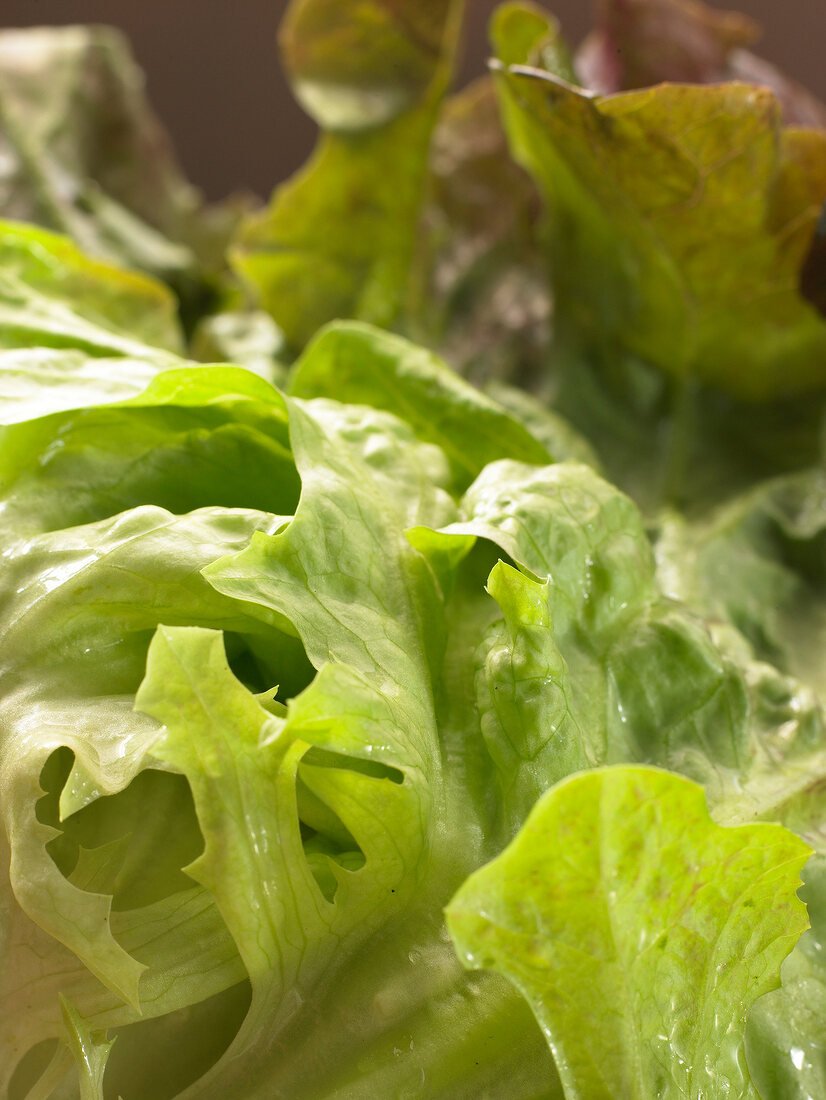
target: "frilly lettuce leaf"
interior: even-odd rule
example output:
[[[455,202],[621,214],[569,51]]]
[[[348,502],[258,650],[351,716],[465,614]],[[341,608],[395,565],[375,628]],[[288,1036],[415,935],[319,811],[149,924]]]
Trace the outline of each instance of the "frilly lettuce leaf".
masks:
[[[609,477],[653,513],[665,503],[678,508],[705,508],[767,476],[806,467],[819,459],[824,386],[821,369],[824,322],[814,304],[817,267],[811,248],[826,190],[823,131],[782,125],[779,105],[767,88],[733,83],[712,86],[671,84],[612,95],[597,95],[575,84],[575,74],[558,61],[556,23],[533,5],[506,4],[491,24],[503,118],[514,158],[530,172],[546,204],[546,217],[534,239],[546,258],[553,286],[553,345],[542,372],[526,361],[518,381],[547,400],[590,439]],[[628,20],[654,7],[674,13],[680,5],[634,4]],[[691,114],[691,127],[680,129],[679,118]],[[698,7],[685,5],[685,17],[697,16]]]
[[[504,457],[543,464],[552,457],[530,430],[498,403],[449,372],[436,355],[401,338],[364,325],[339,323],[318,334],[295,365],[290,382],[290,393],[303,398],[334,393],[343,402],[380,408],[400,416],[408,422],[420,440],[437,444],[449,460],[457,488],[465,488],[488,462]],[[553,458],[568,457],[558,453]]]
[[[198,578],[197,570],[223,548],[244,543],[252,528],[270,521],[257,513],[198,514],[178,519],[158,508],[139,508],[96,524],[23,540],[4,574],[4,601],[8,616],[1,661],[6,685],[2,707],[4,724],[11,732],[3,739],[2,762],[5,824],[13,840],[11,876],[20,905],[85,960],[92,970],[134,1003],[140,969],[112,940],[109,930],[110,899],[83,892],[66,881],[46,849],[55,829],[37,821],[35,808],[40,774],[54,750],[65,744],[74,752],[75,766],[61,797],[61,817],[102,795],[120,790],[138,773],[155,732],[151,723],[131,713],[128,693],[140,682],[148,638],[158,621],[193,620],[244,629],[241,619]],[[163,546],[170,567],[162,579],[154,566]]]
[[[51,414],[5,428],[0,449],[3,488],[5,636],[3,718],[3,811],[12,847],[12,880],[19,880],[4,949],[16,963],[4,969],[4,1089],[20,1057],[34,1041],[62,1035],[57,992],[63,992],[96,1030],[125,1027],[142,1015],[170,1018],[244,981],[246,974],[213,901],[179,871],[203,844],[187,788],[145,765],[153,725],[131,711],[131,696],[144,673],[146,647],[159,620],[192,622],[198,604],[212,627],[214,594],[198,577],[199,566],[245,541],[250,524],[273,524],[272,514],[234,508],[246,490],[233,490],[241,451],[250,443],[243,482],[251,475],[270,504],[294,508],[298,487],[285,433],[283,403],[266,383],[236,368],[147,369],[143,361],[117,359],[123,384],[137,391],[154,375],[148,389],[119,407],[72,409],[84,392],[80,375],[72,389],[71,364],[95,362],[72,350],[63,361],[67,385],[56,402],[41,373],[29,374],[30,412]],[[215,1059],[214,1041],[205,1054],[195,1045],[181,1063],[197,1075]],[[260,674],[248,644],[238,638],[231,643],[237,661],[252,677]],[[101,393],[87,386],[85,399],[111,400],[106,374],[100,371]],[[228,508],[206,507],[228,491],[237,495]],[[228,410],[241,403],[251,412],[235,422]],[[170,858],[147,860],[147,852],[163,847]],[[165,498],[178,516],[153,504]]]
[[[550,705],[551,684],[565,705],[554,721],[539,711],[536,734],[546,741],[564,713],[569,730],[578,730],[589,765],[634,760],[656,762],[710,782],[721,768],[724,776],[748,766],[749,711],[744,676],[734,660],[713,642],[703,624],[681,606],[663,599],[655,580],[653,558],[640,515],[631,502],[584,467],[566,463],[546,468],[520,467],[517,463],[501,462],[488,465],[462,501],[465,518],[444,531],[492,539],[524,570],[548,581],[546,600],[549,614],[543,633],[547,652],[559,651],[558,671],[546,685]],[[496,672],[504,659],[503,640],[514,655],[507,660],[522,660],[528,638],[538,624],[528,614],[522,631],[514,631],[511,643],[497,626],[478,651],[477,659],[487,665],[486,676],[476,681],[482,711],[501,711],[503,689]],[[536,797],[560,747],[549,744],[548,759],[536,769],[528,756]],[[509,587],[524,606],[530,606],[530,578],[508,573]],[[500,651],[493,665],[486,656],[487,646]],[[512,740],[514,731],[505,726],[497,736]]]
[[[112,27],[73,27],[3,30],[0,34],[0,216],[29,221],[70,236],[87,254],[146,271],[170,281],[186,297],[198,296],[197,283],[223,266],[223,251],[237,215],[231,208],[207,208],[197,190],[186,181],[175,159],[170,140],[145,98],[142,75],[122,35]]]
[[[0,223],[0,348],[77,347],[91,357],[119,356],[152,357],[149,347],[155,349],[154,356],[167,366],[173,365],[173,355],[182,348],[173,295],[162,285],[151,278],[90,258],[65,237],[25,224],[6,221]]]
[[[576,776],[556,786],[541,799],[512,845],[492,863],[473,874],[448,906],[448,923],[461,954],[471,966],[493,968],[507,975],[528,998],[557,1061],[566,1097],[588,1099],[709,1096],[757,1097],[742,1057],[746,1015],[752,1001],[777,984],[777,969],[807,926],[805,908],[795,895],[801,869],[810,853],[806,845],[775,825],[755,825],[735,830],[724,830],[710,821],[701,788],[683,779],[653,770],[624,767]],[[766,916],[755,924],[755,909]]]
[[[577,341],[592,353],[606,355],[609,347],[650,363],[679,378],[694,378],[756,401],[822,387],[826,323],[802,297],[795,282],[826,194],[826,136],[782,131],[776,102],[768,91],[737,83],[712,87],[673,85],[597,98],[541,72],[505,66],[497,75],[515,157],[533,174],[548,205],[557,335]],[[727,260],[737,255],[736,269]]]
[[[295,0],[287,12],[280,37],[296,93],[324,129],[309,165],[276,191],[266,212],[245,220],[232,251],[233,263],[244,280],[254,288],[263,307],[272,314],[292,347],[300,348],[321,324],[339,317],[350,317],[392,327],[404,310],[417,244],[417,223],[426,188],[428,149],[439,103],[449,80],[463,9],[461,0],[391,3],[375,0],[351,9],[325,0]]]
[[[425,867],[415,870],[442,829],[421,816],[440,789],[434,717],[426,718],[441,651],[435,636],[442,601],[438,572],[404,537],[409,524],[438,526],[455,517],[448,463],[435,445],[417,442],[411,430],[393,415],[320,402],[316,421],[292,409],[292,440],[285,433],[284,400],[259,378],[233,368],[181,367],[156,377],[142,396],[99,408],[65,409],[6,429],[7,621],[3,704],[5,811],[18,899],[11,903],[19,933],[7,950],[37,944],[37,966],[6,968],[9,1011],[3,1022],[9,1073],[34,1041],[63,1035],[56,991],[63,992],[95,1031],[117,1030],[106,1081],[128,1081],[152,1096],[152,1063],[138,1054],[141,1035],[182,1034],[192,1080],[220,1056],[244,1001],[233,995],[218,1014],[224,1021],[200,1063],[197,1021],[210,1018],[206,1007],[249,975],[253,984],[253,1008],[215,1074],[235,1089],[260,1073],[265,1081],[306,1077],[306,1055],[277,1059],[264,1036],[272,1033],[270,1009],[280,996],[293,1004],[290,970],[280,985],[259,946],[257,964],[233,912],[244,914],[248,890],[239,897],[234,870],[199,873],[227,822],[202,812],[199,764],[173,742],[173,718],[187,712],[181,698],[169,714],[165,690],[173,685],[164,636],[185,647],[208,636],[239,677],[197,657],[190,673],[252,710],[268,730],[283,724],[283,706],[271,698],[280,680],[283,700],[298,696],[287,718],[313,742],[317,756],[302,757],[292,803],[286,795],[280,812],[300,837],[285,882],[303,867],[313,902],[323,913],[335,891],[343,915],[332,939],[320,928],[307,952],[308,983],[325,981],[333,943],[337,964],[363,975],[362,952],[357,948],[369,931],[388,921],[400,925],[354,1009],[368,1031],[356,1061],[372,1051],[369,1075],[333,1047],[318,1072],[393,1094],[402,1080],[419,1081],[423,1064],[446,1089],[551,1090],[556,1076],[526,1011],[501,983],[484,981],[475,999],[442,932],[438,901],[458,877],[453,850],[427,878],[430,900],[421,899],[415,915],[403,911]],[[324,500],[337,467],[343,488],[332,515],[347,501],[349,477],[362,485],[354,524],[383,549],[373,568],[376,585],[406,586],[392,555],[411,565],[410,611],[400,611],[398,638],[382,659],[389,668],[410,650],[392,715],[401,716],[410,700],[390,764],[381,757],[393,748],[374,665],[358,661],[364,641],[353,641],[353,669],[326,663],[330,658],[321,640],[306,646],[322,669],[309,691],[300,693],[312,676],[292,626],[313,622],[313,604],[288,608],[290,616],[218,594],[199,575],[200,566],[249,542],[250,524],[276,531],[296,511],[297,477],[291,450],[302,441],[304,493]],[[319,552],[319,565],[334,551],[311,502],[286,529]],[[375,847],[382,833],[357,824],[356,804],[371,805],[373,814],[394,813],[404,831],[390,828],[385,849]],[[161,622],[141,700],[168,725],[131,711],[153,630]],[[377,1016],[373,999],[403,962],[413,970]],[[401,1067],[394,1052],[408,1020],[416,1038],[411,1057]],[[467,538],[442,557],[444,577],[468,549]],[[373,611],[378,645],[387,623],[383,596]],[[139,855],[163,846],[166,856],[151,873]],[[322,469],[317,441],[342,436]],[[195,1006],[189,1030],[178,1031],[177,1010]],[[431,367],[431,383],[451,394],[453,381]],[[138,1005],[161,1031],[136,1029]],[[363,732],[374,728],[378,746],[371,764]],[[215,894],[181,876],[182,865],[209,883]],[[354,958],[335,937],[350,926]],[[345,593],[340,612],[367,613]],[[496,1043],[485,1039],[492,1019],[499,1020]],[[193,772],[188,785],[168,770]],[[351,552],[368,563],[356,537]]]

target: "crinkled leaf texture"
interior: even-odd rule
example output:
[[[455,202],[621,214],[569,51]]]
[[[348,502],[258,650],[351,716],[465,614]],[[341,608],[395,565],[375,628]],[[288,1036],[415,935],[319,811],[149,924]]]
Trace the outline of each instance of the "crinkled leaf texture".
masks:
[[[753,734],[744,672],[685,607],[662,597],[643,520],[634,504],[581,462],[551,462],[572,441],[555,422],[476,394],[427,352],[359,324],[328,329],[305,352],[286,398],[259,376],[239,368],[195,366],[141,342],[104,352],[121,365],[114,381],[90,371],[89,324],[110,341],[123,300],[80,295],[63,304],[62,385],[48,385],[50,346],[6,352],[28,391],[6,402],[0,448],[3,523],[0,779],[9,875],[0,888],[4,910],[0,1082],[15,1096],[96,1090],[143,1099],[434,1095],[519,1100],[563,1095],[554,1060],[524,997],[499,974],[465,972],[446,929],[442,910],[470,875],[517,836],[538,798],[573,771],[624,761],[651,761],[701,777],[724,799],[750,771]],[[720,1001],[720,1019],[740,1027],[741,1016]],[[754,915],[779,920],[787,898]],[[323,396],[339,377],[344,401]],[[22,248],[59,247],[40,235]]]
[[[618,348],[679,378],[693,377],[745,398],[760,400],[822,388],[826,325],[797,289],[799,275],[826,192],[826,138],[817,131],[781,130],[778,104],[768,90],[742,83],[713,86],[669,85],[597,98],[539,70],[513,66],[499,70],[499,86],[514,155],[531,172],[547,202],[558,335],[605,355],[607,348]]]
[[[404,537],[410,525],[440,526],[456,517],[446,458],[391,414],[323,402],[291,407],[288,437],[283,399],[262,380],[235,368],[179,368],[156,377],[138,398],[79,409],[64,407],[5,429],[3,449],[6,531],[4,586],[3,808],[11,849],[10,937],[4,969],[4,1085],[31,1043],[65,1035],[57,992],[63,993],[94,1032],[119,1029],[105,1078],[155,1096],[153,1060],[140,1056],[141,1044],[179,1035],[187,1084],[219,1057],[244,1013],[243,996],[224,1001],[209,1042],[195,1036],[223,993],[249,977],[253,1002],[235,1042],[193,1094],[252,1095],[340,1088],[391,1095],[432,1073],[436,1091],[459,1096],[469,1080],[504,1096],[554,1090],[555,1072],[526,1010],[502,982],[467,983],[444,932],[439,910],[478,850],[480,829],[466,818],[467,853],[445,822],[448,809],[461,820],[461,799],[445,796],[434,696],[440,673],[443,591],[471,540],[433,538],[433,564]],[[233,557],[206,582],[201,568],[246,547],[254,528],[274,533],[294,514],[263,584],[283,584],[284,610],[216,592],[217,576],[241,568]],[[330,1011],[361,1022],[362,1040],[310,1022],[327,989]],[[477,461],[500,454],[494,434]],[[441,381],[447,405],[457,400],[447,374]],[[66,1070],[58,1055],[41,1080]],[[502,409],[502,423],[530,443]],[[308,1050],[319,1076],[307,1083]],[[179,1012],[196,1006],[188,1029]],[[304,494],[297,512],[298,464]],[[268,539],[246,552],[265,553]]]
[[[777,970],[807,925],[805,907],[796,896],[800,872],[811,850],[781,827],[761,824],[728,831],[710,821],[701,788],[684,779],[650,769],[621,767],[572,777],[545,794],[510,847],[491,864],[472,875],[448,907],[448,925],[461,953],[470,966],[493,968],[507,975],[530,1001],[556,1059],[567,1097],[594,1100],[721,1096],[757,1099],[742,1057],[745,1017],[751,1002],[777,984]]]
[[[448,371],[444,363],[427,350],[402,339],[358,323],[338,323],[319,333],[296,364],[291,377],[290,392],[299,397],[311,397],[334,393],[347,404],[367,405],[394,413],[408,422],[421,439],[437,444],[448,459],[458,487],[464,488],[493,455],[542,464],[552,457],[520,419]],[[569,457],[558,453],[553,458]]]

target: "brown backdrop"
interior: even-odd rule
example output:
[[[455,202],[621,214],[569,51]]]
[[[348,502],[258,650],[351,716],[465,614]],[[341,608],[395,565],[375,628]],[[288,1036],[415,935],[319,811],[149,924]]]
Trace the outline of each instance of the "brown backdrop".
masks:
[[[173,134],[183,163],[191,177],[214,198],[240,187],[264,194],[302,162],[313,143],[314,127],[295,104],[279,70],[275,46],[275,31],[288,0],[0,0],[0,26],[10,27],[52,23],[98,22],[115,24],[125,30],[146,73],[151,99]],[[738,7],[764,24],[765,34],[759,50],[826,99],[826,66],[822,60],[826,32],[826,6],[819,0],[739,0]],[[485,24],[497,0],[472,0],[465,77],[482,70],[485,54]],[[546,5],[559,16],[570,40],[576,42],[588,27],[591,6],[588,0],[546,0]]]

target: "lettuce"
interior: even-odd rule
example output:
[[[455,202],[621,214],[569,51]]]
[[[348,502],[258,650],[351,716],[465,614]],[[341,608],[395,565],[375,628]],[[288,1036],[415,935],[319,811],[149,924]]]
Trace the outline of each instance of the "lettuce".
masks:
[[[254,284],[264,308],[271,310],[291,345],[301,347],[322,323],[343,315],[391,327],[405,306],[410,269],[416,252],[416,224],[427,182],[427,153],[436,113],[450,75],[464,0],[431,0],[425,5],[371,0],[346,13],[332,0],[302,0],[291,6],[281,31],[287,68],[299,98],[325,130],[308,167],[276,193],[269,209],[245,222],[233,248],[234,263],[245,281]]]
[[[494,74],[446,100],[462,4],[296,1],[282,26],[281,45],[296,93],[325,131],[310,166],[242,224],[224,260],[203,244],[211,221],[171,163],[129,155],[127,179],[75,154],[83,118],[53,150],[47,140],[51,89],[32,93],[31,74],[45,63],[72,87],[92,61],[122,90],[124,149],[139,150],[152,128],[122,46],[104,31],[36,32],[29,70],[0,84],[3,115],[34,121],[8,130],[15,200],[2,208],[44,223],[0,222],[0,846],[0,1094],[14,1100],[435,1097],[504,1100],[688,1097],[800,1100],[823,1092],[826,977],[823,970],[826,737],[823,708],[823,319],[800,287],[825,189],[822,132],[788,127],[770,93],[740,84],[711,85],[698,57],[673,52],[699,83],[630,90],[650,69],[646,15],[699,27],[727,65],[745,27],[674,0],[603,6],[595,38],[572,61],[554,21],[535,6],[504,4],[493,23]],[[58,176],[101,201],[65,209],[45,184]],[[603,68],[612,42],[628,43],[627,73]],[[598,95],[581,87],[588,65],[605,81]]]
[[[775,825],[754,826],[748,841],[709,822],[701,790],[684,780],[648,769],[624,768],[576,776],[549,791],[533,811],[517,839],[501,856],[469,878],[447,911],[451,931],[473,964],[505,971],[531,1002],[553,1049],[568,1096],[595,1098],[703,1095],[756,1096],[738,1052],[746,1012],[763,976],[774,968],[773,954],[780,947],[773,918],[757,930],[743,914],[756,907],[781,919],[782,875],[794,871],[808,853]],[[722,1003],[730,1003],[741,1018],[718,1012]],[[572,836],[569,823],[574,816],[580,826]],[[556,857],[563,844],[567,859]]]

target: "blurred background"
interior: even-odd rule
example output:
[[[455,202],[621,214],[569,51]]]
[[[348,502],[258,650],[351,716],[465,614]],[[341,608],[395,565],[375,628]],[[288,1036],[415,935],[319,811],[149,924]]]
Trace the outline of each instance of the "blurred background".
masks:
[[[275,31],[289,0],[66,0],[1,0],[0,28],[90,22],[114,24],[125,32],[146,75],[150,98],[174,139],[186,173],[213,199],[235,190],[250,190],[264,196],[304,161],[314,142],[315,128],[294,101],[279,66]],[[826,8],[822,0],[736,0],[730,5],[760,21],[765,33],[755,49],[826,100],[826,67],[823,56],[826,33]],[[487,52],[486,23],[498,0],[471,0],[462,82],[484,71]],[[570,43],[578,42],[591,24],[590,0],[547,0],[545,5],[559,17]]]

